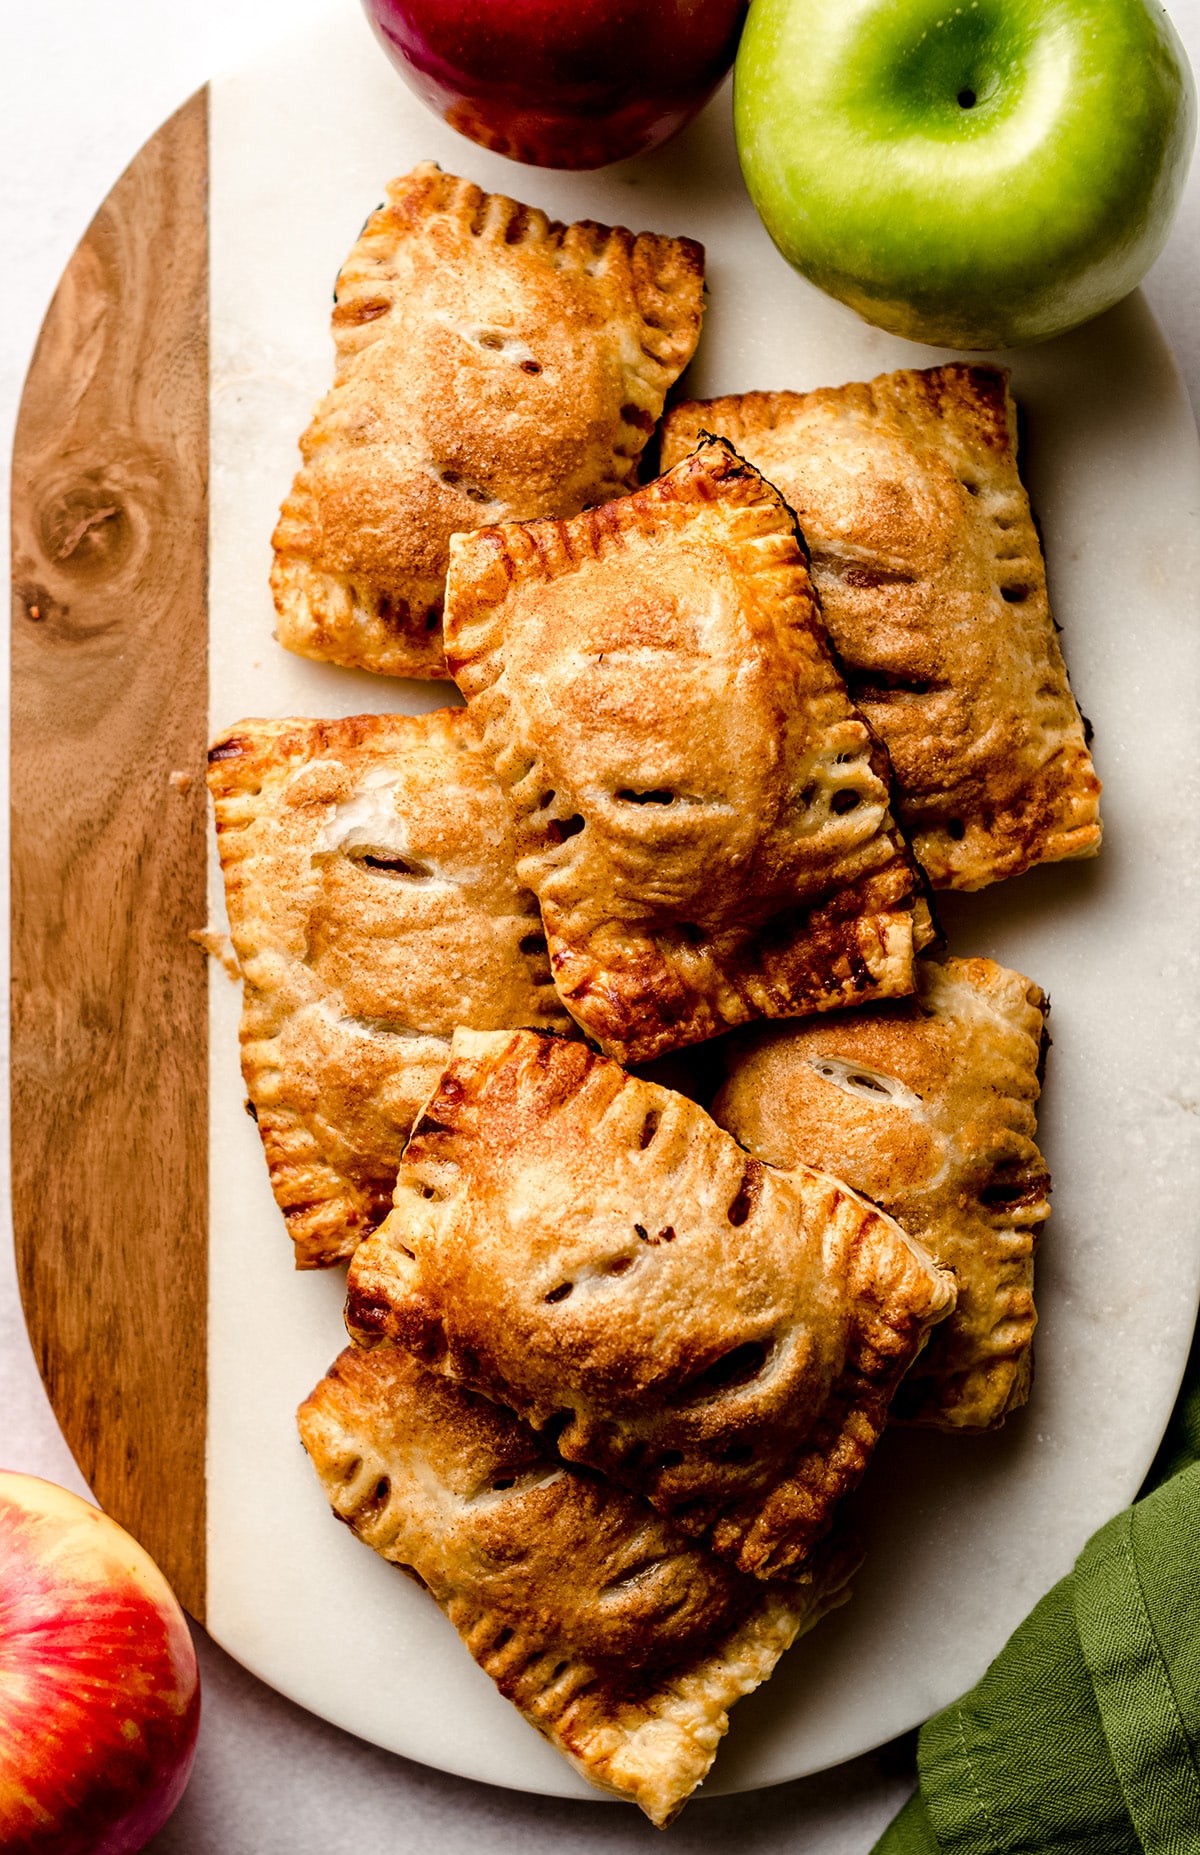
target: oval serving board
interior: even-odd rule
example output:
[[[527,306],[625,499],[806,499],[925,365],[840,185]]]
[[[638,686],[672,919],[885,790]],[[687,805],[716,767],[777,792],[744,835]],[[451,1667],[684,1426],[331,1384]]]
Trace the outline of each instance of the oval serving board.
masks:
[[[342,1272],[296,1276],[237,1073],[238,992],[188,937],[221,910],[214,859],[205,874],[203,755],[208,734],[246,715],[427,708],[454,698],[447,686],[393,683],[286,656],[271,639],[269,536],[313,402],[330,381],[329,298],[334,274],[388,177],[426,158],[568,218],[589,217],[700,237],[709,248],[709,310],[688,386],[695,395],[838,382],[942,358],[874,331],[802,284],[772,249],[742,191],[723,97],[661,155],[585,176],[518,168],[463,141],[421,109],[380,56],[357,7],[345,0],[322,22],[192,100],[149,144],[107,200],[62,280],[32,366],[21,413],[14,470],[13,1059],[14,1207],[22,1291],[37,1356],[66,1437],[100,1500],[145,1542],[220,1643],[279,1690],[367,1739],[468,1776],[556,1794],[592,1794],[496,1694],[425,1597],[332,1523],[294,1433],[293,1409],[342,1344]],[[1053,599],[1106,786],[1106,849],[1098,863],[1045,870],[943,908],[952,950],[1004,959],[1050,988],[1055,1042],[1041,1124],[1057,1194],[1040,1261],[1039,1378],[1031,1406],[991,1440],[892,1433],[867,1481],[862,1516],[871,1551],[854,1600],[787,1658],[771,1684],[739,1706],[708,1790],[751,1788],[822,1768],[909,1727],[970,1683],[1098,1523],[1133,1495],[1159,1438],[1185,1359],[1200,1279],[1191,1223],[1200,1182],[1200,753],[1200,638],[1191,607],[1200,572],[1200,459],[1187,401],[1153,320],[1138,297],[1087,330],[1009,358],[1029,429],[1027,473],[1046,536]]]

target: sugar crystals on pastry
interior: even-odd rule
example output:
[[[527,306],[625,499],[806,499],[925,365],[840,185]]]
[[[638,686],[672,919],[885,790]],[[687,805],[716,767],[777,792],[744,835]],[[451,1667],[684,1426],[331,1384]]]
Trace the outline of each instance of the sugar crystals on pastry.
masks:
[[[275,529],[272,581],[281,643],[303,655],[398,676],[445,677],[439,622],[450,534],[487,523],[572,513],[631,489],[642,450],[662,411],[665,395],[696,347],[702,309],[703,251],[695,242],[592,223],[556,224],[540,211],[489,193],[426,162],[388,186],[386,202],[370,218],[338,277],[333,327],[337,358],[335,381],[301,441],[303,462]]]
[[[566,521],[508,525],[454,537],[446,609],[447,654],[514,811],[521,876],[540,901],[555,981],[567,1009],[608,1054],[641,1063],[755,1017],[795,1015],[911,990],[913,951],[929,928],[911,857],[890,816],[887,758],[849,698],[829,652],[793,519],[777,493],[723,442],[713,442],[637,493]]]
[[[432,1373],[394,1347],[345,1351],[299,1410],[300,1432],[336,1514],[383,1557],[415,1572],[504,1696],[592,1783],[635,1802],[660,1827],[673,1817],[712,1764],[732,1703],[768,1678],[783,1650],[826,1611],[844,1601],[857,1554],[833,1545],[810,1585],[767,1585],[742,1576],[674,1530],[641,1499],[597,1477],[568,1467],[512,1413]]]
[[[1032,1364],[1034,1247],[1048,1210],[1049,1177],[1034,1137],[1046,1000],[1035,983],[987,959],[918,960],[918,990],[912,998],[827,1019],[740,1034],[725,1047],[728,1076],[713,1105],[713,1116],[755,1155],[780,1167],[807,1163],[835,1173],[886,1209],[956,1278],[958,1303],[904,1379],[893,1412],[936,1427],[978,1429],[995,1425],[1028,1397]]]
[[[211,748],[209,769],[232,938],[245,983],[241,1036],[243,1071],[276,1194],[302,1267],[336,1262],[386,1215],[399,1160],[416,1111],[442,1069],[456,1024],[570,1026],[553,992],[535,902],[517,880],[506,806],[460,708],[413,716],[361,716],[335,721],[243,721],[225,732]]]
[[[581,1043],[526,1032],[456,1032],[450,1062],[412,1131],[389,1218],[356,1252],[349,1275],[347,1325],[362,1344],[388,1340],[553,1433],[562,1456],[618,1479],[749,1574],[802,1576],[840,1497],[857,1483],[883,1426],[891,1396],[934,1323],[954,1305],[953,1283],[895,1223],[835,1179],[803,1167],[784,1173],[751,1158],[692,1101],[625,1072]]]
[[[1044,561],[1015,455],[1015,415],[1004,372],[987,366],[952,364],[809,393],[757,392],[677,406],[664,422],[663,467],[687,455],[706,432],[724,434],[779,490],[798,516],[825,620],[855,700],[888,748],[895,774],[897,815],[935,888],[975,889],[1039,863],[1094,855],[1100,847],[1099,787],[1049,611]]]

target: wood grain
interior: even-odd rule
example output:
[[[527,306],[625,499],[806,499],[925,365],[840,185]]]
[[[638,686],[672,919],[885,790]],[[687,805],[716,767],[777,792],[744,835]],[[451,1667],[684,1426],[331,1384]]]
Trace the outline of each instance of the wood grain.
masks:
[[[69,265],[47,316],[26,384],[14,447],[12,709],[12,1104],[14,1220],[21,1291],[38,1364],[67,1441],[98,1501],[147,1546],[194,1617],[203,1619],[207,1193],[207,1037],[205,956],[187,935],[205,921],[204,751],[207,728],[207,96],[200,91],[145,147],[105,202]]]

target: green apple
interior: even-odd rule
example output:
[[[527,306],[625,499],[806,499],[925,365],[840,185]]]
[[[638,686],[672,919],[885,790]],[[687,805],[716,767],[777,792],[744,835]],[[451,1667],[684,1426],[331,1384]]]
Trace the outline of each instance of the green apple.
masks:
[[[804,275],[875,324],[915,340],[964,349],[1006,347],[1045,339],[1100,313],[1134,288],[1163,246],[1181,191],[1195,132],[1195,95],[1186,56],[1162,7],[1143,0],[753,0],[735,67],[734,108],[740,160],[753,202],[780,250]]]

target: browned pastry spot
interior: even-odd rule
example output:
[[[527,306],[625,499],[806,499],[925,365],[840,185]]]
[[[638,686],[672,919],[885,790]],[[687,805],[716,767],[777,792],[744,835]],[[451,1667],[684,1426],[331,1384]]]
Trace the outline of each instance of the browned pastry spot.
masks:
[[[303,463],[280,514],[272,579],[281,643],[301,654],[398,676],[445,677],[439,622],[451,533],[501,521],[572,513],[632,488],[642,450],[661,413],[665,394],[694,351],[702,312],[703,250],[695,242],[582,222],[569,226],[424,163],[388,186],[386,202],[368,221],[339,276],[333,313],[336,378],[301,441]]]
[[[360,716],[338,721],[243,721],[225,733],[211,749],[209,772],[233,943],[245,984],[241,1037],[243,1071],[278,1201],[303,1268],[330,1264],[347,1255],[389,1209],[397,1166],[415,1114],[444,1065],[455,1025],[569,1027],[553,989],[535,902],[517,880],[507,810],[461,708],[416,716]]]
[[[1015,457],[1015,414],[1004,373],[989,366],[953,364],[810,393],[754,393],[676,406],[663,424],[662,467],[675,465],[710,431],[724,435],[771,480],[794,510],[810,550],[813,578],[854,698],[888,748],[895,774],[897,814],[935,888],[975,889],[1043,862],[1095,855],[1100,845],[1099,787],[1050,616],[1043,558]]]
[[[916,895],[914,865],[889,813],[887,758],[851,701],[831,659],[792,516],[774,490],[724,443],[713,443],[638,493],[567,521],[508,526],[455,537],[447,593],[446,650],[515,814],[521,876],[541,902],[555,982],[568,1010],[610,1055],[641,1063],[755,1017],[795,1015],[911,990],[913,949],[928,932],[928,911]]]
[[[813,1023],[741,1034],[725,1048],[728,1076],[713,1105],[713,1116],[759,1158],[781,1166],[812,1165],[834,1173],[883,1207],[954,1274],[959,1293],[954,1313],[935,1332],[897,1392],[892,1414],[944,1428],[979,1429],[996,1425],[1028,1396],[1032,1365],[1034,1249],[1048,1211],[1049,1176],[1035,1140],[1040,1058],[1046,1001],[1037,985],[987,959],[919,961],[915,997]]]
[[[811,1586],[768,1586],[743,1577],[679,1534],[638,1497],[564,1464],[514,1415],[428,1371],[394,1347],[343,1354],[299,1410],[300,1431],[335,1513],[382,1556],[414,1572],[507,1699],[593,1783],[636,1802],[659,1827],[670,1821],[711,1766],[733,1702],[765,1680],[793,1638],[846,1598],[857,1555],[839,1546],[826,1555]]]
[[[560,1454],[620,1480],[747,1573],[807,1577],[807,1557],[828,1527],[836,1501],[858,1481],[881,1431],[892,1394],[932,1325],[953,1307],[953,1283],[895,1223],[834,1179],[803,1167],[784,1173],[752,1159],[692,1101],[626,1073],[582,1044],[528,1033],[456,1032],[450,1063],[412,1132],[390,1217],[356,1253],[349,1276],[348,1325],[359,1342],[394,1341],[435,1370],[483,1392],[554,1435]]]

